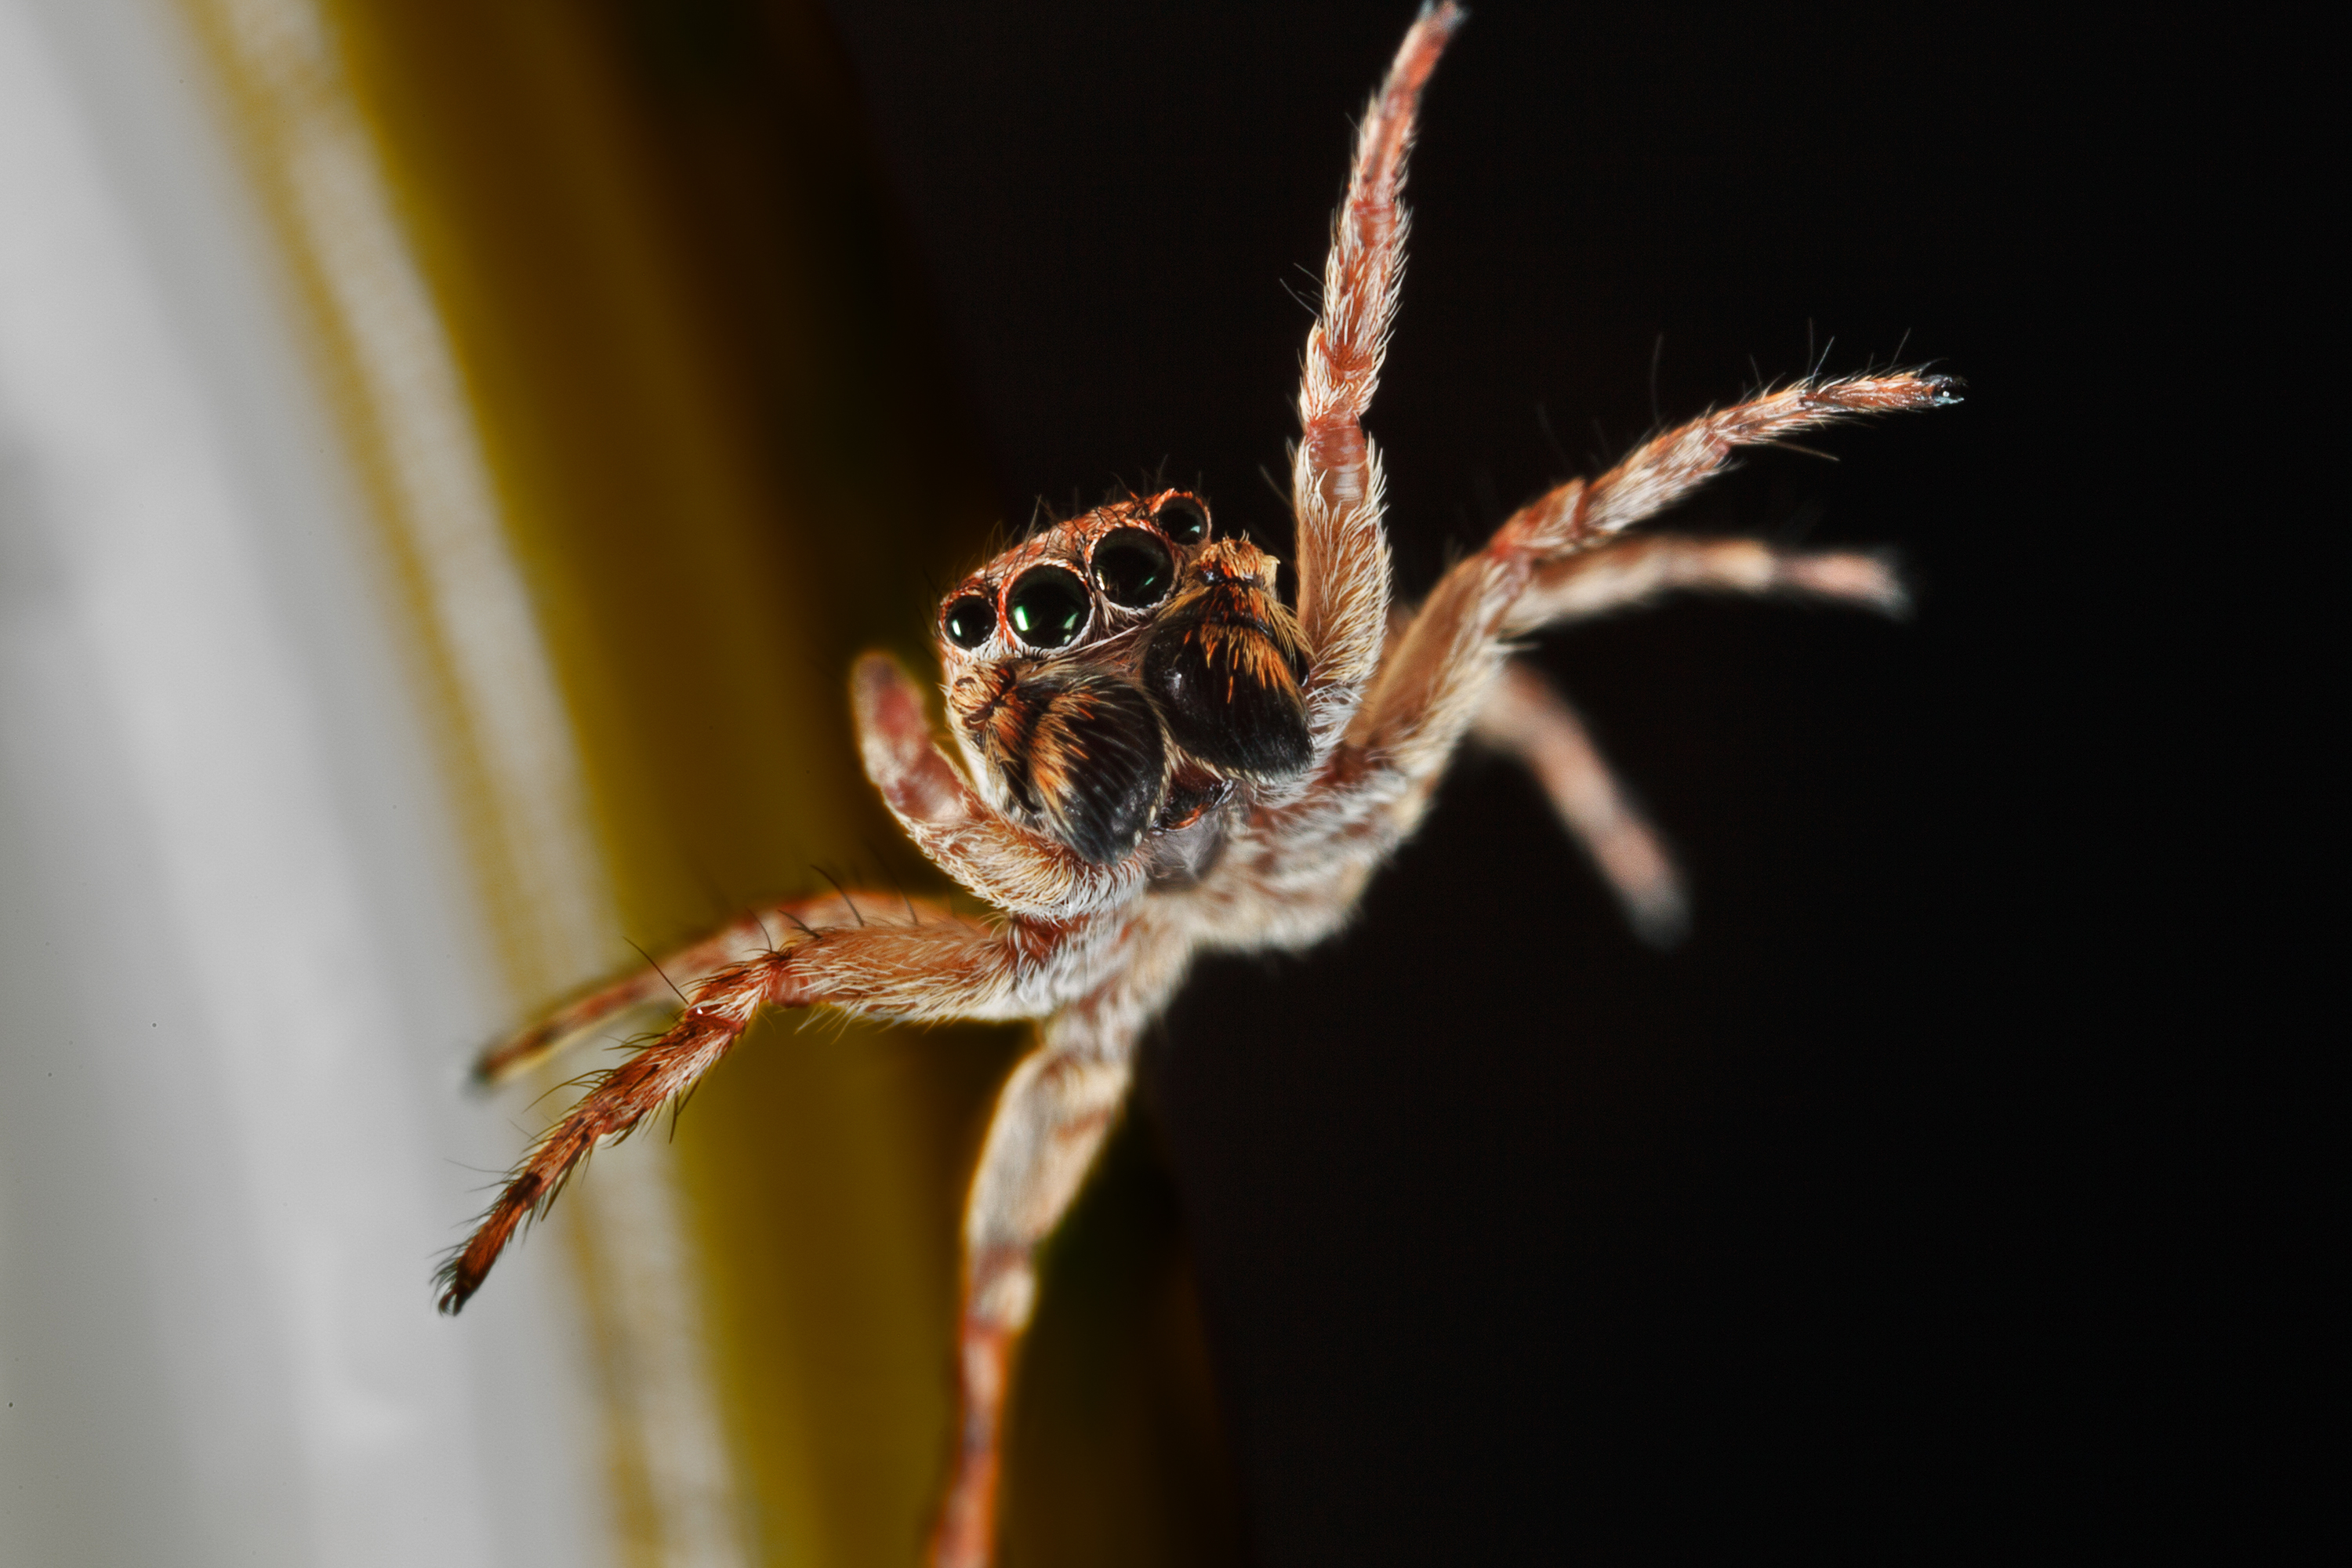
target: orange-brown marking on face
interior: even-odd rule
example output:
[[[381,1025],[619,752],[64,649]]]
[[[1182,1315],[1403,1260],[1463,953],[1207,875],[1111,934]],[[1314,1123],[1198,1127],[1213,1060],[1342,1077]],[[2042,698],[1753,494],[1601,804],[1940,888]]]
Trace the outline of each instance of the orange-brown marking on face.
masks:
[[[1121,677],[1096,675],[1050,692],[1027,738],[1026,751],[1013,762],[1025,769],[1028,789],[1054,835],[1090,861],[1107,863],[1133,851],[1156,816],[1165,789],[1168,750],[1160,716],[1141,690]]]
[[[1188,629],[1187,637],[1199,644],[1202,659],[1210,669],[1224,673],[1223,700],[1229,703],[1235,701],[1243,686],[1297,689],[1297,679],[1291,664],[1272,635],[1256,626],[1209,623]]]
[[[1032,747],[1032,737],[1043,716],[1049,689],[1023,682],[1020,670],[1011,664],[982,665],[957,679],[950,691],[950,705],[958,721],[1021,809],[1035,813],[1040,804],[1032,789],[1027,758]]]
[[[1160,619],[1144,656],[1142,676],[1174,739],[1191,755],[1220,771],[1262,777],[1289,776],[1307,766],[1312,756],[1300,687],[1307,665],[1303,634],[1275,590],[1279,563],[1244,539],[1213,542],[1188,564],[1183,586]]]
[[[949,705],[1012,806],[1078,854],[1099,865],[1130,852],[1156,814],[1165,781],[1167,747],[1160,719],[1146,696],[1121,672],[1004,664],[975,668],[951,685]]]
[[[1097,716],[1099,705],[1091,693],[1081,690],[1059,694],[1042,709],[1031,731],[1024,761],[1031,788],[1042,803],[1068,800],[1088,768],[1088,723]]]

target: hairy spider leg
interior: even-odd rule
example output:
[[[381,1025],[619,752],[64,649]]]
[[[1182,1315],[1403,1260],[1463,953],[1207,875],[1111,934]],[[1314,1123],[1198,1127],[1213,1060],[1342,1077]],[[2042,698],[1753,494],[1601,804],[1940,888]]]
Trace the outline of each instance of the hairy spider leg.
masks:
[[[624,1137],[667,1101],[691,1089],[765,1007],[830,1005],[869,1016],[909,1019],[1039,1017],[1076,990],[1093,955],[1122,928],[1118,910],[1141,890],[1139,868],[1094,867],[1056,844],[1002,818],[973,793],[935,742],[915,688],[887,657],[866,656],[852,677],[853,709],[867,773],[919,847],[972,891],[1016,912],[998,924],[979,924],[936,910],[938,919],[900,925],[870,924],[848,895],[822,901],[851,918],[827,925],[795,923],[788,932],[761,929],[761,948],[706,971],[688,989],[685,1013],[658,1038],[604,1075],[569,1113],[538,1141],[442,1274],[442,1309],[454,1312],[472,1295],[515,1232],[553,1201],[570,1174],[602,1141]],[[661,975],[649,972],[583,1000],[553,1021],[552,1038],[577,1029],[653,995]],[[756,916],[690,952],[714,959]],[[1024,916],[1024,908],[1058,910],[1051,917]]]
[[[1504,620],[1500,636],[1511,637],[1647,605],[1678,590],[1810,596],[1898,616],[1909,607],[1903,585],[1886,559],[1867,552],[1790,551],[1752,539],[1703,539],[1664,534],[1618,539],[1537,570]],[[1524,764],[1540,784],[1563,826],[1587,853],[1612,889],[1636,933],[1654,945],[1669,945],[1682,935],[1689,921],[1685,891],[1667,847],[1617,780],[1571,702],[1530,663],[1515,658],[1507,662],[1473,721],[1471,738]]]
[[[770,1007],[831,1005],[870,1016],[920,1020],[1003,1015],[1016,992],[1024,955],[1017,921],[996,928],[950,917],[920,925],[847,925],[793,931],[770,951],[719,968],[690,989],[688,1005],[671,1027],[621,1065],[598,1075],[583,1099],[533,1144],[468,1239],[441,1269],[441,1309],[454,1314],[477,1291],[505,1246],[527,1221],[544,1213],[577,1166],[602,1142],[625,1137],[663,1105],[686,1093],[725,1057],[759,1013]]]
[[[999,1096],[970,1195],[964,1229],[964,1296],[959,1340],[961,1410],[953,1474],[931,1542],[934,1568],[984,1568],[993,1545],[1003,1408],[1016,1345],[1031,1317],[1036,1294],[1035,1251],[1059,1223],[1087,1174],[1129,1089],[1137,1032],[1134,1010],[1097,1004],[1067,1007],[1043,1026],[1039,1046],[1019,1063]]]
[[[1539,631],[1541,624],[1514,614],[1538,572],[1600,546],[1721,470],[1736,448],[1860,415],[1940,405],[1953,400],[1946,378],[1906,372],[1798,384],[1701,417],[1646,442],[1597,479],[1565,483],[1512,514],[1483,550],[1452,567],[1408,623],[1347,733],[1348,743],[1373,761],[1370,771],[1396,770],[1419,782],[1441,768],[1482,707],[1508,652],[1505,637]]]
[[[1704,539],[1671,534],[1649,534],[1618,540],[1538,569],[1503,623],[1500,635],[1511,637],[1652,604],[1670,592],[1682,591],[1802,596],[1834,601],[1895,616],[1908,612],[1908,597],[1892,564],[1882,555],[1868,552],[1791,551],[1753,539]]]
[[[1687,927],[1688,907],[1682,879],[1664,844],[1614,777],[1575,709],[1542,673],[1520,659],[1508,663],[1473,723],[1474,739],[1522,763],[1537,779],[1570,837],[1582,847],[1618,899],[1635,933],[1654,946],[1672,945]]]
[[[1897,370],[1882,374],[1801,381],[1698,417],[1649,439],[1589,484],[1572,480],[1525,505],[1498,529],[1486,552],[1524,553],[1540,566],[1596,545],[1666,509],[1722,470],[1738,447],[1768,444],[1801,430],[1871,415],[1947,405],[1958,400],[1949,377]]]
[[[1451,1],[1419,14],[1360,126],[1347,193],[1335,216],[1318,318],[1307,337],[1298,405],[1302,436],[1293,454],[1292,498],[1295,513],[1298,619],[1312,658],[1305,692],[1318,763],[1336,744],[1381,659],[1391,591],[1390,551],[1381,527],[1382,485],[1379,458],[1360,421],[1375,391],[1397,300],[1408,222],[1399,200],[1421,92],[1464,15]]]
[[[894,890],[851,889],[768,905],[746,913],[706,937],[668,952],[625,978],[579,996],[540,1022],[484,1050],[472,1067],[472,1079],[485,1088],[506,1083],[579,1044],[598,1028],[635,1011],[656,1008],[673,1013],[685,1005],[684,994],[723,968],[761,956],[791,936],[814,929],[863,924],[916,925],[951,919],[949,910],[935,901],[912,899]]]

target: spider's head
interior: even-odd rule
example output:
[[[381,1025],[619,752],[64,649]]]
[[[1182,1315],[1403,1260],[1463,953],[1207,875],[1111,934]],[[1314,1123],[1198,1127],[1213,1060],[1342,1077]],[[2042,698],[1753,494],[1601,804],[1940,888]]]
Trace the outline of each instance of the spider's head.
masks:
[[[992,805],[1045,830],[1089,860],[1107,864],[1131,853],[1151,829],[1184,827],[1240,780],[1295,775],[1311,758],[1300,687],[1307,661],[1297,623],[1276,592],[1276,563],[1244,539],[1216,539],[1207,508],[1195,495],[1171,490],[1109,504],[1064,522],[1001,554],[947,595],[937,623],[954,731]]]

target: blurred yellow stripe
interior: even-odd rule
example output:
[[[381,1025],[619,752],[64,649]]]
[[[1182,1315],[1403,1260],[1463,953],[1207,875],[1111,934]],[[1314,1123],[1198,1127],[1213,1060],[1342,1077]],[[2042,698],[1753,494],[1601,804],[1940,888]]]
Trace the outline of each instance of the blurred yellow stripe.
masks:
[[[900,839],[856,772],[841,679],[856,649],[889,645],[922,663],[933,583],[959,577],[989,533],[993,512],[825,20],[795,0],[182,0],[207,40],[313,323],[317,357],[402,573],[420,683],[438,698],[448,769],[519,1019],[583,980],[634,962],[624,939],[656,951],[750,902],[821,889],[818,865],[849,882],[947,891]],[[788,1019],[757,1029],[695,1100],[683,1137],[656,1133],[603,1155],[562,1203],[600,1357],[614,1537],[629,1563],[912,1564],[948,1457],[958,1210],[991,1096],[1022,1039],[1011,1029],[908,1030]],[[1015,1392],[1005,1516],[1007,1565],[1231,1562],[1238,1543],[1198,1316],[1168,1184],[1146,1140],[1128,1132],[1048,1263],[1046,1300]]]
[[[869,843],[919,879],[856,773],[837,679],[852,649],[921,626],[922,567],[944,575],[986,520],[969,446],[953,436],[897,278],[870,265],[888,250],[855,121],[809,16],[775,16],[716,54],[631,29],[628,11],[588,5],[188,0],[225,72],[253,163],[313,310],[317,346],[415,608],[421,668],[439,696],[475,857],[520,1012],[629,959],[624,936],[657,949],[741,902],[814,889],[817,861],[852,880],[883,877]],[[692,1137],[610,1151],[567,1198],[604,1364],[616,1531],[631,1563],[909,1563],[945,1452],[955,1214],[967,1156],[1009,1036],[856,1028],[792,1037],[763,1029],[697,1101]],[[674,1159],[688,1199],[682,1236],[666,1172]]]

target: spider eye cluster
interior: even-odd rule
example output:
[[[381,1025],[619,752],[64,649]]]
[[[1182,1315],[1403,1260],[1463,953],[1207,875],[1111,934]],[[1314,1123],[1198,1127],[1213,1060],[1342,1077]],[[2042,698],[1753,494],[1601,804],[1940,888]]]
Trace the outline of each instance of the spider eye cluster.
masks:
[[[1208,510],[1195,498],[1171,491],[1104,506],[1009,552],[953,592],[940,610],[940,637],[973,658],[944,658],[954,726],[994,805],[1090,863],[1108,866],[1134,852],[1154,827],[1187,828],[1238,779],[1266,781],[1296,776],[1313,760],[1302,689],[1308,668],[1296,619],[1275,595],[1275,562],[1243,538],[1213,542]]]
[[[1084,636],[1095,617],[1096,596],[1119,611],[1150,611],[1169,600],[1180,571],[1174,546],[1189,547],[1207,542],[1213,531],[1205,507],[1191,496],[1169,495],[1149,517],[1112,529],[1095,542],[1083,563],[1085,577],[1060,564],[1038,564],[1021,574],[999,596],[986,585],[954,596],[940,612],[940,631],[954,647],[975,652],[986,647],[1002,631],[1017,648],[1045,653],[1070,647]]]

